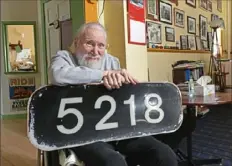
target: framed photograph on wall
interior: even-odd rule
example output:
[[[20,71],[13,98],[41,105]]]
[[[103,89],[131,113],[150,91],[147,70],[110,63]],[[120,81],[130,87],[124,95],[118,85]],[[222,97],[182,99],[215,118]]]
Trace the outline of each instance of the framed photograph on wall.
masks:
[[[147,17],[148,19],[158,21],[159,19],[159,1],[157,0],[150,0],[146,1],[147,5],[146,3],[147,7]]]
[[[188,16],[187,17],[187,32],[191,34],[196,34],[196,19],[192,17]]]
[[[201,40],[199,36],[196,36],[196,42],[197,50],[202,50],[202,44]]]
[[[212,0],[207,0],[207,10],[211,12],[212,12]]]
[[[165,27],[165,31],[166,41],[173,42],[175,42],[175,29],[170,27]]]
[[[185,26],[185,12],[184,11],[177,8],[174,8],[174,25],[178,27],[184,28]]]
[[[188,48],[191,50],[196,50],[197,46],[196,48],[196,39],[194,35],[187,35],[188,44]]]
[[[222,12],[222,0],[217,0],[217,10],[220,12]]]
[[[208,46],[208,42],[207,41],[203,41],[202,39],[202,49],[205,50],[209,50]]]
[[[161,44],[162,42],[162,29],[161,24],[151,21],[147,21],[146,23],[147,29],[148,42],[154,44]]]
[[[207,10],[207,0],[199,0],[199,7],[203,9]]]
[[[172,5],[162,1],[160,1],[160,9],[159,7],[160,11],[159,9],[160,13],[159,11],[160,18],[160,22],[166,23],[168,24],[172,24]]]
[[[196,8],[196,0],[186,0],[186,4],[192,7]]]
[[[180,45],[182,50],[187,50],[188,48],[188,44],[187,35],[180,35]]]
[[[219,16],[215,14],[211,14],[211,21],[218,19],[219,19]]]
[[[199,28],[200,36],[201,40],[207,40],[207,31],[208,33],[207,29],[208,30],[207,26],[207,22],[208,22],[206,17],[202,15],[199,15]]]

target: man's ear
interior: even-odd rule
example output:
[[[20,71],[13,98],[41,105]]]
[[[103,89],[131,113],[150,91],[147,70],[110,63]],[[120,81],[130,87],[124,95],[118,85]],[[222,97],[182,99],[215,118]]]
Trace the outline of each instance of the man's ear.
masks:
[[[110,44],[107,44],[106,47],[106,49],[109,49],[110,48]]]

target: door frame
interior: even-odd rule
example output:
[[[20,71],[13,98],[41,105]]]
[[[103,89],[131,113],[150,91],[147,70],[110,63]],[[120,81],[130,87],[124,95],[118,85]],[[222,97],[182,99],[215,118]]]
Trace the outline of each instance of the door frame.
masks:
[[[75,35],[77,28],[84,23],[85,23],[85,1],[83,0],[74,0],[76,1],[70,0],[70,16],[72,20],[73,37]],[[49,65],[47,61],[47,49],[46,36],[45,11],[45,3],[46,3],[52,0],[40,0],[40,7],[41,19],[42,33],[42,37],[43,41],[41,47],[42,47],[42,51],[41,55],[44,56],[44,61],[39,64],[41,64],[41,68],[43,68],[45,73],[44,74],[44,80],[45,84],[48,84],[48,67]]]

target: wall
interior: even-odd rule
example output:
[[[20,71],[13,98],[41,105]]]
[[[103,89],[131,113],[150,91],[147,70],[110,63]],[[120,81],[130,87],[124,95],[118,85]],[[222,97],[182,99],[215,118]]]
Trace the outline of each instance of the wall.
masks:
[[[1,21],[38,21],[38,10],[37,1],[32,1],[16,0],[12,0],[10,1],[0,1],[1,5]],[[43,73],[42,69],[39,66],[41,65],[38,65],[39,69],[39,73],[35,74],[12,75],[8,75],[4,74],[4,62],[3,64],[4,59],[3,48],[2,50],[3,45],[1,45],[1,55],[3,56],[0,56],[1,60],[1,89],[2,89],[1,93],[2,97],[1,104],[1,115],[4,115],[15,114],[15,112],[8,112],[10,111],[9,98],[9,84],[8,79],[11,78],[23,76],[32,76],[36,77],[36,83],[38,88],[41,84],[41,77]],[[37,45],[38,49],[38,64],[40,61],[42,59],[40,45],[39,44]],[[18,112],[16,113],[22,114],[26,113],[24,112]],[[38,31],[37,32],[37,36],[41,35]],[[38,30],[39,29],[37,23],[37,30]]]
[[[148,70],[147,61],[147,53],[146,46],[134,45],[128,43],[127,20],[127,2],[125,1],[109,1],[105,1],[104,11],[101,17],[100,16],[100,21],[105,27],[107,32],[108,38],[107,43],[108,41],[109,46],[107,50],[107,52],[119,58],[121,63],[121,67],[126,69],[136,78],[140,81],[147,81],[148,79],[148,75],[147,68]],[[104,2],[99,2],[98,5],[98,16],[102,11]]]
[[[179,60],[202,60],[206,61],[205,72],[209,71],[208,70],[209,60],[210,54],[208,53],[179,53],[149,52],[147,53],[148,59],[149,72],[150,80],[153,81],[172,81],[172,71],[171,64]],[[197,5],[196,3],[197,8],[195,9],[185,4],[185,1],[179,0],[179,4],[178,4],[177,8],[185,11],[185,28],[187,25],[187,15],[191,16],[196,18],[196,33],[198,36],[199,32],[199,14],[201,14],[207,17],[210,22],[211,18],[211,12],[203,10],[198,7],[199,5],[199,1],[197,1]],[[230,43],[228,42],[229,38],[227,37],[229,31],[228,27],[229,21],[231,22],[232,21],[228,19],[227,14],[228,9],[227,6],[229,1],[222,1],[223,3],[223,11],[221,14],[220,12],[216,10],[216,1],[212,1],[213,3],[213,12],[219,16],[224,18],[226,28],[223,33],[224,37],[223,38],[223,49],[228,51],[229,45]],[[167,26],[176,28],[175,29],[176,35],[175,37],[179,42],[179,38],[180,34],[187,34],[187,29],[180,28],[176,27],[173,24],[172,26],[162,23],[162,37],[163,41],[165,41],[165,31],[164,27]],[[162,44],[166,43],[168,45],[175,45],[175,42],[165,42]],[[176,5],[170,2],[167,3],[171,3],[173,7],[176,7]]]

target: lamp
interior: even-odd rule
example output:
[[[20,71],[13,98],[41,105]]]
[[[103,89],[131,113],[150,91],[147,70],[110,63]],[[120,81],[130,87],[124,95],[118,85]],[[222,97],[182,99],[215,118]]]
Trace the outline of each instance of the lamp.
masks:
[[[220,58],[221,58],[220,54],[220,50],[218,40],[218,31],[217,31],[220,27],[220,29],[224,29],[225,27],[224,21],[221,17],[210,22],[209,24],[212,29],[212,39],[211,52],[209,68],[209,74],[212,78],[214,84],[218,83],[220,91],[224,91],[225,85],[225,80],[224,75],[222,72],[221,62]]]

